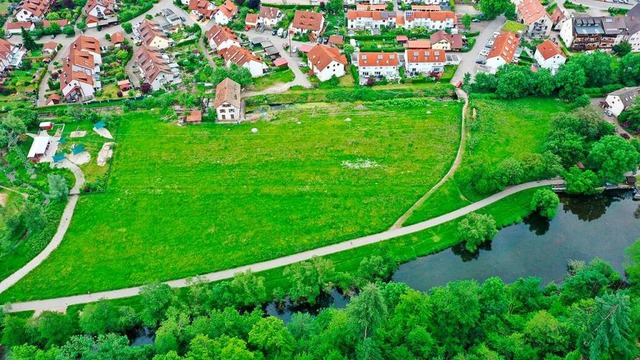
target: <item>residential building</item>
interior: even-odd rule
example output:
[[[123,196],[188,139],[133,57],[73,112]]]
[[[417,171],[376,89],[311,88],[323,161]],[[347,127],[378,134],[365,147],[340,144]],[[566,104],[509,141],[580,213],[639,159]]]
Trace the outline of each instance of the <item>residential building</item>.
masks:
[[[55,23],[56,24],[62,28],[70,24],[68,20],[64,19],[61,19],[57,20],[45,20],[39,23],[41,24],[43,28],[47,28],[51,26],[51,25]]]
[[[116,32],[112,34],[110,38],[111,43],[113,43],[115,47],[119,47],[125,42],[125,38],[123,34],[119,32]]]
[[[217,122],[238,122],[242,120],[242,109],[241,88],[239,84],[228,77],[216,86],[216,94],[214,102],[214,107],[216,110]]]
[[[375,11],[349,10],[347,13],[347,28],[355,30],[368,30],[388,28],[396,28],[396,13],[393,11]]]
[[[166,49],[174,44],[173,40],[168,37],[167,36],[162,28],[156,22],[146,19],[145,18],[138,26],[135,30],[142,43],[148,47],[155,49],[162,50]]]
[[[331,46],[338,47],[342,47],[344,44],[344,37],[341,35],[330,35],[328,41],[328,45]]]
[[[178,69],[177,64],[171,62],[168,56],[155,49],[150,48],[145,45],[141,45],[134,53],[133,58],[142,78],[143,82],[149,83],[154,91],[162,88],[169,84],[176,83],[179,81],[177,70]]]
[[[640,52],[640,3],[635,5],[632,9],[630,9],[624,17],[625,25],[627,29],[627,32],[625,40],[631,44],[632,52]]]
[[[190,0],[188,4],[188,8],[193,14],[199,18],[211,19],[213,16],[217,8],[214,4],[206,0]]]
[[[366,85],[369,79],[379,80],[386,79],[391,81],[399,79],[399,66],[400,68],[399,54],[395,53],[375,52],[371,52],[367,53],[359,53],[357,56],[357,63],[360,85]]]
[[[164,21],[163,28],[169,29],[173,29],[177,31],[178,28],[182,26],[183,22],[183,21],[173,10],[169,8],[166,8],[162,10],[162,18]]]
[[[386,4],[378,4],[374,5],[370,4],[357,4],[356,6],[356,10],[359,11],[387,11],[386,8],[387,8]]]
[[[89,28],[97,27],[99,22],[111,17],[111,18],[115,17],[117,6],[115,0],[88,0],[83,8],[83,12],[86,17],[86,26]]]
[[[17,45],[12,43],[7,40],[0,38],[0,72],[12,69],[21,66],[23,57],[26,53],[26,49],[21,45]]]
[[[245,17],[245,26],[247,29],[256,28],[258,24],[258,14],[247,13],[247,14]]]
[[[200,124],[202,121],[202,112],[203,111],[196,109],[190,111],[188,115],[185,116],[184,120],[186,123],[193,124]]]
[[[548,37],[553,26],[553,21],[543,5],[541,4],[539,0],[521,0],[517,6],[517,20],[527,26],[526,33],[529,36],[533,38],[544,38]]]
[[[457,19],[454,12],[450,11],[406,11],[404,15],[404,28],[409,29],[417,27],[424,27],[430,30],[442,30],[455,28],[457,24]]]
[[[563,23],[568,17],[559,7],[556,7],[552,13],[551,16],[553,27],[552,29],[556,31],[560,31],[561,28]]]
[[[214,13],[213,17],[217,25],[227,25],[233,18],[238,12],[238,8],[232,1],[228,0],[222,4],[218,7]]]
[[[633,104],[638,96],[640,91],[640,87],[626,87],[615,91],[611,93],[606,97],[606,101],[608,108],[613,115],[617,117],[628,107]]]
[[[317,77],[322,82],[329,80],[333,77],[340,77],[345,75],[345,67],[348,63],[346,57],[336,48],[320,44],[317,44],[308,52],[308,65],[310,69]]]
[[[44,20],[45,16],[49,10],[51,5],[50,0],[23,0],[18,8],[15,16],[17,21],[22,22],[36,22]]]
[[[206,34],[208,41],[209,45],[214,51],[218,51],[234,46],[240,47],[240,43],[236,34],[230,29],[224,26],[214,25]]]
[[[426,49],[407,49],[405,52],[405,72],[406,76],[411,77],[422,75],[428,76],[434,73],[438,73],[443,72],[446,62],[446,55],[444,50]]]
[[[67,102],[85,101],[94,97],[96,91],[101,90],[100,73],[100,66],[102,63],[100,44],[98,40],[92,37],[81,35],[70,45],[69,53],[62,61],[62,72],[60,76],[60,89]]]
[[[61,99],[59,95],[57,94],[52,94],[46,99],[45,104],[47,106],[56,105],[60,103]]]
[[[277,25],[282,19],[284,15],[279,9],[273,7],[265,6],[261,6],[260,11],[258,15],[258,23],[268,28],[272,28],[277,26]]]
[[[498,68],[506,64],[512,63],[516,58],[516,54],[520,39],[520,35],[508,31],[504,31],[495,38],[493,47],[492,47],[487,56],[486,63],[485,65],[489,72],[494,74],[497,72]]]
[[[568,19],[563,23],[560,32],[560,36],[564,42],[570,49],[574,51],[595,50],[610,51],[614,45],[624,40],[627,36],[627,31],[624,17],[609,17],[611,16],[601,17],[581,16]]]
[[[35,30],[35,25],[33,22],[27,21],[20,21],[16,22],[7,22],[5,26],[6,32],[12,34],[21,34],[23,27],[26,31],[30,31]]]
[[[264,72],[267,68],[266,64],[257,56],[248,50],[237,45],[233,45],[229,47],[218,51],[218,52],[224,59],[227,67],[234,63],[241,67],[247,68],[251,74],[252,77],[259,77],[264,75]]]
[[[557,44],[550,40],[547,40],[537,46],[534,54],[534,58],[541,68],[550,69],[554,73],[558,70],[560,66],[566,62],[566,57],[562,51]]]
[[[58,48],[58,43],[54,41],[49,41],[43,45],[42,52],[45,55],[49,56],[53,55],[57,52]]]
[[[449,34],[442,30],[441,30],[431,35],[430,40],[431,44],[431,48],[436,49],[448,51],[459,51],[463,48],[464,44],[464,39],[462,35],[458,34]]]
[[[290,25],[289,30],[296,34],[309,34],[314,39],[319,37],[323,29],[325,20],[322,14],[308,11],[300,10],[295,10],[294,18]]]

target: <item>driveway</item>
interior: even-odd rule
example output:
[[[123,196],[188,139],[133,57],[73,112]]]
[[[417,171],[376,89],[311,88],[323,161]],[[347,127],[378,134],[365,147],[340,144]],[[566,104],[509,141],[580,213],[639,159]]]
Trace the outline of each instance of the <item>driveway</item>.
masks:
[[[596,109],[600,113],[601,113],[604,119],[608,122],[616,126],[616,134],[628,134],[631,138],[635,137],[635,136],[626,131],[618,122],[616,116],[610,116],[605,113],[603,108],[599,107],[601,102],[605,101],[605,98],[593,98],[590,100],[592,108]]]
[[[472,31],[480,31],[480,34],[475,38],[476,42],[473,47],[469,52],[457,54],[461,57],[461,62],[457,69],[457,70],[452,79],[452,83],[455,84],[463,80],[465,73],[470,73],[474,77],[477,71],[477,65],[475,62],[480,56],[480,52],[485,49],[485,45],[493,35],[493,33],[499,31],[506,20],[504,17],[499,17],[489,22],[472,23]]]
[[[287,60],[289,67],[295,75],[295,80],[289,83],[290,86],[299,85],[310,89],[312,86],[307,77],[304,71],[300,69],[299,63],[301,62],[301,58],[295,54],[290,54],[288,50],[284,50],[283,45],[289,44],[289,39],[284,39],[276,35],[277,36],[272,35],[270,31],[259,32],[254,30],[251,30],[244,33],[251,39],[257,37],[261,37],[269,40],[277,49],[282,57]],[[305,43],[306,42],[291,41],[291,49],[296,48],[300,48],[301,45],[306,44],[310,44],[309,42]]]

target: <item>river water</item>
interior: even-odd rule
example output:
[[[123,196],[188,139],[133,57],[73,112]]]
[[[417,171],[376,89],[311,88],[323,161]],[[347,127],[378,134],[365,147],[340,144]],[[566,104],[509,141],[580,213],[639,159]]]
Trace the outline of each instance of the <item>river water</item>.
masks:
[[[543,285],[553,281],[561,283],[566,273],[566,265],[569,260],[581,260],[587,262],[595,257],[605,260],[622,274],[625,260],[624,250],[640,237],[640,202],[633,201],[631,191],[612,192],[588,197],[562,195],[557,216],[551,222],[534,214],[521,223],[502,228],[492,242],[486,243],[476,254],[469,254],[461,244],[436,254],[421,257],[401,265],[393,277],[393,281],[406,283],[412,288],[423,291],[455,281],[473,279],[481,282],[496,275],[509,284],[521,277],[537,276],[543,279]],[[315,314],[324,307],[344,308],[349,301],[335,291],[324,297],[314,308],[292,308],[278,309],[273,302],[267,305],[266,312],[287,322],[294,311],[301,311]]]

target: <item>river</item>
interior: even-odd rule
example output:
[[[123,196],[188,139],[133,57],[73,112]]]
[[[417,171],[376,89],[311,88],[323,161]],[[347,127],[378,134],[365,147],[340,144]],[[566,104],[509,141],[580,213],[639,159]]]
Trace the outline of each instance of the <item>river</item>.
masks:
[[[634,202],[630,191],[612,191],[604,194],[586,197],[562,195],[558,213],[553,220],[548,221],[535,214],[526,218],[523,222],[502,228],[492,241],[487,243],[475,254],[468,253],[459,245],[436,254],[421,257],[401,265],[393,277],[393,281],[406,283],[412,288],[423,291],[454,281],[472,279],[481,282],[496,275],[509,284],[521,277],[535,276],[542,278],[544,284],[551,282],[561,283],[566,273],[566,265],[569,260],[581,260],[587,262],[595,257],[605,260],[622,274],[624,266],[624,252],[640,235],[640,202]],[[313,314],[325,307],[344,308],[349,301],[335,291],[322,299],[314,308],[289,308],[278,311],[274,303],[267,305],[267,313],[280,318],[287,322],[294,311],[305,311]]]

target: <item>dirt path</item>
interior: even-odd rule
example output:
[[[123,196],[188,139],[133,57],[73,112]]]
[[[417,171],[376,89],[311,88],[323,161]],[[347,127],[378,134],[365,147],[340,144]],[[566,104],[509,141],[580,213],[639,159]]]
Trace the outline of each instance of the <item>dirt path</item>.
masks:
[[[61,166],[69,169],[74,173],[76,180],[74,187],[70,190],[70,194],[57,229],[52,239],[46,247],[34,258],[21,268],[5,279],[0,284],[0,294],[20,280],[44,261],[60,244],[69,226],[78,198],[79,192],[85,181],[84,175],[78,167],[65,159]]]
[[[546,181],[531,182],[514,186],[475,203],[441,216],[402,228],[389,230],[379,233],[283,257],[258,263],[238,267],[231,269],[214,272],[198,277],[205,281],[217,281],[231,278],[237,273],[249,270],[259,272],[285,266],[307,260],[317,256],[323,256],[353,249],[364,246],[369,245],[425,230],[458,218],[480,209],[521,191],[533,188],[561,184],[563,180],[544,180]],[[57,311],[65,311],[68,306],[93,302],[103,299],[116,299],[137,296],[142,287],[132,287],[123,289],[80,295],[43,300],[39,300],[12,304],[6,311],[11,312],[34,311],[38,313],[46,310]],[[173,288],[180,288],[189,286],[191,277],[164,282]],[[5,290],[0,288],[0,292]]]
[[[436,184],[412,206],[392,225],[391,229],[401,228],[406,221],[413,213],[420,206],[437,190],[448,180],[450,179],[458,168],[462,160],[462,155],[463,155],[466,141],[465,124],[466,113],[468,106],[468,95],[460,89],[456,89],[457,96],[465,101],[462,111],[462,116],[460,132],[461,132],[459,145],[457,153],[453,163],[449,170],[441,180]]]

